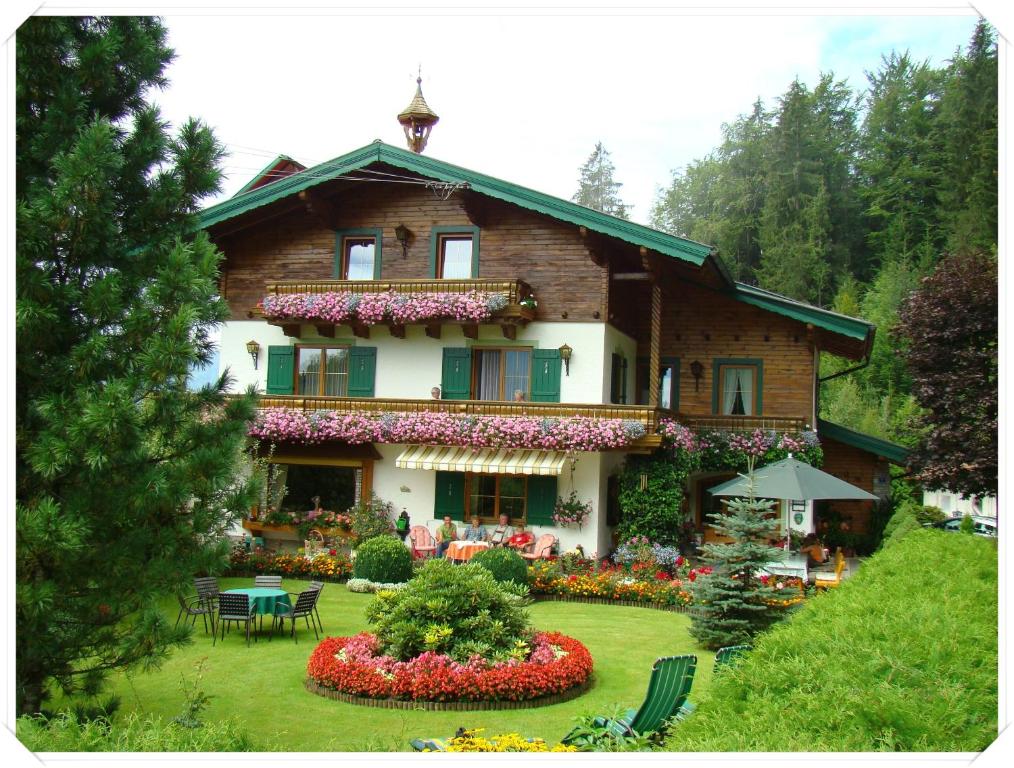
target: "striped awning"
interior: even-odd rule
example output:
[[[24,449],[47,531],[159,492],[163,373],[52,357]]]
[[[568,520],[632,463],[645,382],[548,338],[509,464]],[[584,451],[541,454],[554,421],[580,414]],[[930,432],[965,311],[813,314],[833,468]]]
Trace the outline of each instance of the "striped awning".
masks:
[[[461,447],[431,446],[410,446],[395,459],[395,466],[399,468],[484,473],[492,474],[561,475],[567,454],[555,451],[508,449],[481,449]]]

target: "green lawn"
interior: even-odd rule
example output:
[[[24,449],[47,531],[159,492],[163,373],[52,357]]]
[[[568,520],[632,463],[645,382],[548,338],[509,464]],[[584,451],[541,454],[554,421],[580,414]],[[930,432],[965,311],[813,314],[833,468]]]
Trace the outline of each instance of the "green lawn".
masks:
[[[199,620],[192,644],[176,652],[157,672],[115,676],[112,690],[122,698],[121,715],[133,711],[172,717],[178,713],[184,700],[179,685],[182,674],[193,680],[195,661],[205,657],[203,689],[212,698],[204,719],[236,718],[263,747],[292,751],[320,751],[407,750],[410,737],[450,735],[460,726],[487,728],[487,734],[514,731],[555,743],[570,729],[573,716],[610,711],[616,703],[632,708],[642,702],[653,660],[660,656],[695,652],[700,660],[691,699],[697,699],[710,684],[714,653],[698,648],[688,633],[688,616],[643,608],[547,602],[529,608],[534,625],[540,629],[561,631],[584,642],[596,662],[592,688],[579,698],[554,706],[522,710],[459,712],[389,710],[345,704],[310,694],[303,688],[306,662],[316,643],[312,631],[301,625],[298,645],[287,637],[276,636],[270,644],[266,636],[246,647],[243,633],[235,629],[214,647]],[[327,635],[351,635],[368,628],[363,611],[371,596],[349,593],[343,584],[327,584],[318,604]],[[251,579],[222,579],[222,589],[251,585]],[[296,593],[305,582],[287,580],[282,586]],[[175,619],[175,602],[166,601],[165,610]]]

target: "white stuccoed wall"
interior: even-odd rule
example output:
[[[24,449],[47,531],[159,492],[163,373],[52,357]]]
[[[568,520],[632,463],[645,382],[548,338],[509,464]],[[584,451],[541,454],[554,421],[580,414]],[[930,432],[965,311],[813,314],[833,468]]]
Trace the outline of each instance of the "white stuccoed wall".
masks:
[[[607,324],[602,326],[604,330],[603,336],[601,389],[599,402],[610,403],[612,369],[611,371],[612,353],[618,353],[627,359],[627,375],[626,404],[636,404],[636,379],[637,345],[635,339]]]
[[[564,369],[561,375],[561,402],[599,404],[608,401],[608,356],[618,344],[624,348],[630,362],[628,374],[629,402],[633,402],[635,345],[632,339],[602,323],[532,323],[518,331],[516,343],[505,340],[498,326],[480,326],[478,341],[466,339],[458,325],[443,325],[441,340],[428,338],[422,326],[407,326],[405,339],[393,338],[384,327],[373,327],[370,339],[357,339],[343,326],[338,327],[335,339],[323,339],[310,335],[313,326],[303,326],[303,342],[372,346],[377,348],[376,398],[429,399],[432,387],[441,385],[442,347],[485,346],[529,346],[545,349],[556,349],[566,343],[573,349],[569,376]],[[220,369],[229,366],[235,381],[231,391],[242,391],[251,383],[263,392],[266,379],[268,346],[293,344],[295,340],[286,337],[280,328],[261,321],[229,321],[223,325],[220,342]],[[245,345],[251,340],[257,341],[261,347],[257,371]],[[600,372],[605,369],[605,398]]]

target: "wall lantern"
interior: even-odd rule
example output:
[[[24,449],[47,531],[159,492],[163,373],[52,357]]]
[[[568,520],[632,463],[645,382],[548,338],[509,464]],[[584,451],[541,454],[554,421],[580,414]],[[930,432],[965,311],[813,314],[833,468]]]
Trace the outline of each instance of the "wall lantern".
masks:
[[[246,349],[252,359],[255,371],[257,370],[260,347],[259,343],[254,340],[246,342]]]
[[[412,236],[411,231],[403,224],[399,224],[395,229],[395,236],[397,240],[401,245],[403,250],[403,258],[407,258],[407,251],[409,242]]]
[[[690,365],[691,373],[695,380],[695,391],[699,391],[699,384],[700,380],[703,375],[703,366],[699,361],[695,360]]]
[[[569,376],[569,364],[573,351],[571,347],[565,343],[559,349],[560,357],[564,364],[565,365],[566,375]]]

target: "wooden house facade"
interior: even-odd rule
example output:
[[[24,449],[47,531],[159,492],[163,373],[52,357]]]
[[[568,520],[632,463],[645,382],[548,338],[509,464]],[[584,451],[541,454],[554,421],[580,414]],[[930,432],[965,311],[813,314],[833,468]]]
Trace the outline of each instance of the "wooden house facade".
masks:
[[[574,417],[627,430],[619,444],[585,450],[524,445],[520,436],[517,450],[484,450],[483,445],[344,439],[277,441],[272,460],[286,465],[291,505],[306,505],[314,494],[337,507],[371,492],[407,511],[414,524],[475,514],[490,522],[500,511],[540,532],[553,532],[566,550],[580,543],[587,552],[607,553],[613,542],[606,514],[609,481],[631,452],[649,453],[659,445],[659,420],[669,417],[693,428],[820,430],[816,412],[821,350],[858,362],[868,357],[875,330],[871,325],[732,281],[713,249],[428,157],[377,142],[311,169],[288,168],[203,212],[202,225],[224,255],[220,290],[232,311],[220,340],[220,364],[231,369],[237,392],[251,385],[264,393],[262,407],[286,410],[307,419],[381,419],[391,435],[410,435],[412,420],[445,419],[472,426],[496,418],[498,430],[538,422],[543,428]],[[885,457],[834,438],[824,444],[827,470],[872,491]],[[558,528],[551,517],[555,500],[573,490],[593,507],[591,517],[582,527]],[[427,313],[427,307],[452,297],[490,302],[482,317]],[[703,527],[704,478],[691,478],[688,498],[693,518]],[[375,313],[380,298],[414,308],[406,317]],[[338,301],[346,313],[322,319],[320,306]],[[313,311],[292,314],[293,301]],[[859,521],[866,509],[850,510]]]

